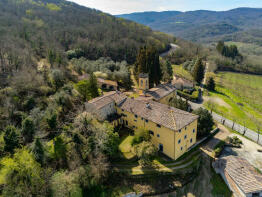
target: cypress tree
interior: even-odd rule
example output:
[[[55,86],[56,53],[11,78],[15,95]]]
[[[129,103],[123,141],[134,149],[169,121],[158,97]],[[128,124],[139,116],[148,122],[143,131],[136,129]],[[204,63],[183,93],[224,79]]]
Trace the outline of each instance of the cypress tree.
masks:
[[[28,117],[29,118],[24,119],[22,123],[22,128],[21,132],[25,140],[25,142],[32,142],[35,131],[35,128],[34,123],[32,119]]]
[[[214,77],[210,77],[207,82],[207,89],[211,91],[214,91],[215,89],[215,82],[213,78]]]
[[[17,129],[13,126],[7,126],[5,130],[5,133],[3,138],[4,138],[5,145],[4,147],[4,151],[12,153],[14,152],[14,149],[19,147],[19,137],[17,131]]]
[[[36,161],[40,163],[42,165],[44,161],[44,149],[42,144],[39,138],[37,138],[34,143],[34,145],[32,151],[34,155]]]
[[[198,58],[194,66],[193,72],[192,74],[195,81],[199,84],[201,84],[202,81],[204,77],[204,71],[205,73],[204,69],[205,70],[203,63],[202,65],[202,60],[199,58]]]
[[[159,84],[162,77],[162,73],[159,60],[159,54],[157,50],[153,47],[145,47],[141,48],[137,57],[136,63],[135,66],[135,72],[137,80],[140,73],[148,73],[149,75],[149,83],[150,87],[152,87]]]
[[[97,83],[97,79],[95,75],[92,73],[90,76],[88,87],[90,97],[93,98],[98,97],[99,95]]]

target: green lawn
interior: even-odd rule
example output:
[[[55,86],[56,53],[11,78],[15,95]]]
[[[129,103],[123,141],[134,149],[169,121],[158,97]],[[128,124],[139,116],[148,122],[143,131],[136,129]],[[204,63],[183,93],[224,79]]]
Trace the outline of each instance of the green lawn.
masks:
[[[189,80],[193,81],[193,79],[192,75],[188,71],[184,69],[182,65],[173,65],[172,68],[173,66],[173,70],[174,74]]]
[[[120,142],[119,148],[120,152],[121,152],[125,159],[129,160],[135,157],[134,153],[132,151],[132,146],[131,144],[134,137],[135,136],[123,136],[121,139],[121,144]]]
[[[216,84],[217,82],[216,92],[209,92],[209,96],[213,101],[214,107],[214,111],[222,115],[227,118],[235,121],[243,125],[246,125],[249,129],[257,130],[257,125],[262,125],[262,76],[235,73],[227,72],[223,72],[216,75]],[[207,102],[204,102],[205,107],[210,108]],[[222,103],[217,100],[219,99]]]

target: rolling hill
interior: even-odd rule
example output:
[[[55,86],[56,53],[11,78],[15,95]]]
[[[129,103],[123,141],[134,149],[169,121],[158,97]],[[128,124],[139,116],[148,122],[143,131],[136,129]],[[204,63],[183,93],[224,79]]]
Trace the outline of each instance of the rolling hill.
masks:
[[[153,31],[146,26],[112,16],[96,10],[87,8],[64,0],[0,0],[0,59],[9,56],[15,56],[19,62],[24,62],[33,59],[45,58],[51,53],[58,53],[64,60],[67,52],[76,52],[78,57],[83,56],[89,59],[97,59],[101,57],[111,57],[114,61],[126,60],[132,64],[135,60],[137,50],[143,45],[147,43],[154,45],[160,50],[165,50],[168,45],[173,38],[163,33]]]
[[[202,10],[185,12],[172,11],[160,12],[154,12],[134,13],[122,15],[117,16],[119,17],[131,20],[148,26],[154,29],[178,36],[188,40],[200,42],[204,43],[216,41],[220,39],[223,39],[227,41],[237,41],[254,43],[262,45],[262,9],[254,8],[238,8],[232,10],[219,12]]]

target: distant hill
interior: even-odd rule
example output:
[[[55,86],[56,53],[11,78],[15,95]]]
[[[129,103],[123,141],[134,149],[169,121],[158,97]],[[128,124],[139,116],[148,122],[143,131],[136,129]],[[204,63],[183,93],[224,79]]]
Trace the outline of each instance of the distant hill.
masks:
[[[227,41],[236,41],[256,43],[257,44],[262,45],[262,9],[256,8],[238,8],[232,10],[219,12],[213,11],[209,11],[201,10],[197,11],[181,12],[176,11],[156,12],[152,12],[136,13],[121,15],[117,16],[127,19],[146,25],[147,25],[153,29],[176,35],[185,39],[200,42],[211,42],[216,41],[220,39],[224,39]]]
[[[153,31],[146,26],[112,16],[96,10],[87,8],[64,0],[0,0],[0,59],[9,56],[13,56],[20,61],[24,62],[30,59],[36,59],[45,58],[53,53],[57,53],[62,57],[66,56],[68,51],[77,52],[76,56],[83,56],[89,59],[97,59],[100,57],[111,57],[114,61],[126,60],[130,63],[134,62],[138,49],[142,46],[148,43],[156,46],[160,51],[164,51],[173,38],[163,33]]]

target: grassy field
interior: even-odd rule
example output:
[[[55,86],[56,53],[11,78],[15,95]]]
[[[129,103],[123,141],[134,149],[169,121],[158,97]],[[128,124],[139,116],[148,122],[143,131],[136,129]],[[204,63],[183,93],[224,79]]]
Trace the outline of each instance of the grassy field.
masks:
[[[173,65],[172,68],[173,66],[173,70],[174,74],[189,80],[193,81],[193,77],[192,76],[189,72],[182,67],[182,65]]]
[[[234,73],[227,72],[223,72],[216,75],[216,84],[217,82],[216,92],[209,92],[209,97],[214,105],[214,111],[220,114],[229,119],[234,120],[239,123],[246,126],[251,129],[257,130],[257,125],[262,125],[262,76]],[[208,102],[205,102],[205,107],[210,108],[208,105]]]

